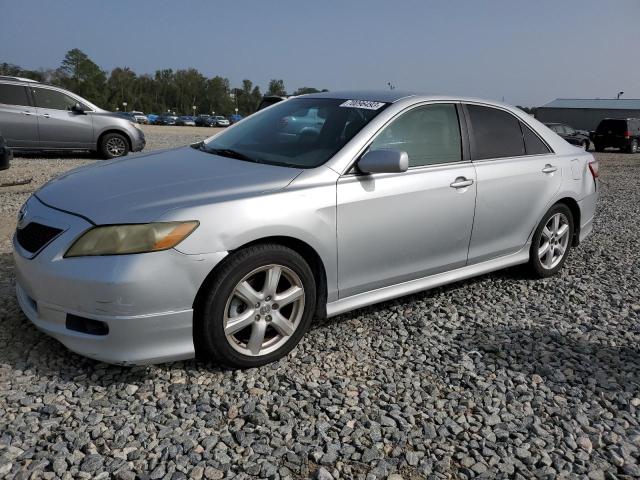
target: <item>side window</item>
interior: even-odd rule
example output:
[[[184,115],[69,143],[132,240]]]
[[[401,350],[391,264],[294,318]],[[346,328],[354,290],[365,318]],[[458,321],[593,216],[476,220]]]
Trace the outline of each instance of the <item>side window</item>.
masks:
[[[73,98],[61,92],[49,89],[41,88],[33,88],[35,103],[36,107],[61,110],[68,110],[78,102]]]
[[[20,85],[0,84],[0,104],[14,105],[25,106],[30,106],[26,88]]]
[[[546,154],[551,153],[550,150],[544,142],[526,125],[522,122],[520,122],[522,133],[524,140],[526,152],[527,155],[535,155]]]
[[[415,108],[397,118],[378,135],[370,146],[370,150],[391,149],[407,151],[410,167],[462,161],[462,150],[460,128],[456,108],[454,104],[435,104],[422,107]]]
[[[518,119],[509,113],[495,108],[475,105],[467,105],[472,127],[475,144],[475,160],[510,157],[525,155],[525,148],[523,138]]]

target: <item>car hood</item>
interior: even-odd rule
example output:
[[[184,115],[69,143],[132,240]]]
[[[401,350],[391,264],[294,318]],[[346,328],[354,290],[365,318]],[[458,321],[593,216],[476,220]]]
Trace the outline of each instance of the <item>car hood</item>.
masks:
[[[108,162],[102,162],[70,171],[46,184],[35,195],[48,206],[83,216],[98,224],[127,223],[142,223],[156,220],[165,212],[178,208],[223,201],[283,189],[303,170],[248,162],[206,153],[189,147],[127,157]]]

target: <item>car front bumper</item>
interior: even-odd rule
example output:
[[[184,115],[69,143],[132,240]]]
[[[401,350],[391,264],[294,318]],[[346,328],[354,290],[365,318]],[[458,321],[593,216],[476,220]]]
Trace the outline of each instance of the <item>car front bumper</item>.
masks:
[[[131,151],[134,152],[142,151],[146,145],[146,140],[144,132],[140,129],[136,127],[134,134],[132,137],[132,146]]]
[[[209,273],[227,254],[186,255],[174,249],[144,254],[69,258],[62,257],[70,244],[84,231],[92,226],[87,220],[46,206],[33,197],[28,201],[26,222],[33,221],[65,229],[62,233],[32,258],[19,244],[14,235],[13,250],[15,265],[17,299],[24,313],[36,327],[58,340],[72,351],[105,362],[119,364],[140,364],[164,362],[194,357],[194,347],[192,335],[193,305],[198,290]],[[100,322],[107,327],[109,333],[96,335],[69,328],[69,315]]]

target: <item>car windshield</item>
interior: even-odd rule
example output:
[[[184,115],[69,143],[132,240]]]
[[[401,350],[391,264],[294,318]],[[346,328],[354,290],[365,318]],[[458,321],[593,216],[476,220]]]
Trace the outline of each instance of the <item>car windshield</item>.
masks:
[[[199,148],[204,151],[248,161],[299,168],[312,168],[323,164],[333,156],[367,124],[387,106],[385,103],[335,99],[300,98],[281,102],[266,110],[248,117],[228,130],[201,144]]]

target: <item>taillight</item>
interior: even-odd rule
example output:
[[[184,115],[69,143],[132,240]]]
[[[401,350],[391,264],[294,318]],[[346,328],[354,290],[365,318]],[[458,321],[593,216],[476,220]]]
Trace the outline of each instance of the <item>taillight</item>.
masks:
[[[588,166],[591,173],[594,179],[594,180],[599,177],[599,164],[597,160],[595,161],[589,162]]]
[[[631,137],[632,133],[631,131],[625,131],[624,133],[624,137],[627,139]]]

